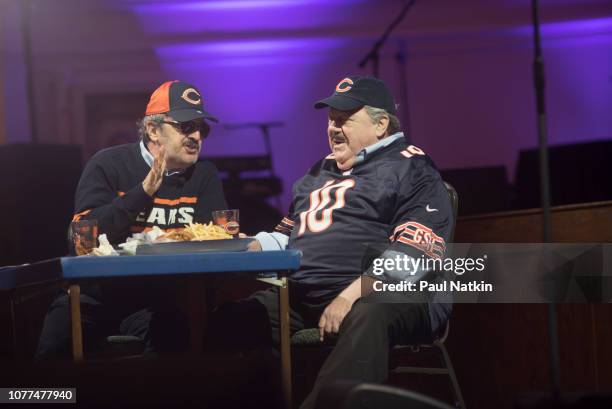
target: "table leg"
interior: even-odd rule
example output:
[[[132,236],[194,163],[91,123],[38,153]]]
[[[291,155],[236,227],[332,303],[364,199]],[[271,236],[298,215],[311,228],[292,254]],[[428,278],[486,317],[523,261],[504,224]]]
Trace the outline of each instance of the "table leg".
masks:
[[[292,383],[291,366],[290,325],[288,281],[286,277],[281,278],[282,284],[279,290],[280,338],[281,360],[281,377],[282,393],[286,409],[291,409],[292,405]]]
[[[83,362],[83,349],[82,328],[81,321],[80,298],[80,286],[77,284],[71,284],[69,288],[70,309],[71,313],[72,337],[72,344],[73,360],[78,363]]]

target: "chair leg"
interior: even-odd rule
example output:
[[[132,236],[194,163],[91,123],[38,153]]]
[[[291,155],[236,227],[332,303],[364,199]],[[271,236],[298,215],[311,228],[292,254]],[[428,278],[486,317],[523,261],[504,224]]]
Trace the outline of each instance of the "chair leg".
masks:
[[[466,408],[457,378],[449,355],[443,343],[436,344],[440,350],[442,354],[443,362],[445,366],[448,370],[448,373],[453,391],[456,402],[459,406],[460,409],[466,409]]]

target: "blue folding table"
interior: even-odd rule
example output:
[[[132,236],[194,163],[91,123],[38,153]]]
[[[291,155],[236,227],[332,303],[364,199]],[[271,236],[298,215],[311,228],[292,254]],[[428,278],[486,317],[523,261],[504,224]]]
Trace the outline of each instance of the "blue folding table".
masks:
[[[262,280],[279,286],[281,371],[283,396],[288,408],[291,404],[291,374],[289,312],[289,299],[287,275],[300,267],[301,252],[294,250],[261,252],[219,252],[98,257],[89,256],[57,258],[40,262],[0,270],[0,290],[11,290],[30,285],[61,280],[68,281],[71,307],[73,350],[74,361],[83,361],[83,349],[80,304],[80,290],[79,281],[86,279],[98,279],[146,276],[199,276],[215,274],[245,274],[258,275],[264,272],[275,272],[277,277]]]

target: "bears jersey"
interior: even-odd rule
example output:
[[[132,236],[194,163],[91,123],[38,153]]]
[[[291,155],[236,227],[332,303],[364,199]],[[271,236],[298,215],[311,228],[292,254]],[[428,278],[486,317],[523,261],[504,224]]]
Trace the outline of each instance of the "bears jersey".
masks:
[[[73,220],[86,219],[97,219],[100,233],[105,233],[113,244],[122,242],[132,233],[141,231],[156,226],[165,229],[177,228],[191,222],[205,223],[211,221],[211,211],[227,208],[221,183],[218,177],[216,168],[210,162],[200,161],[179,174],[165,176],[160,187],[153,198],[149,197],[142,188],[142,182],[151,169],[142,157],[139,143],[112,147],[98,152],[86,165],[78,185],[75,200],[75,215]]]
[[[292,285],[302,289],[308,296],[323,299],[334,297],[363,272],[363,260],[369,246],[388,248],[418,257],[423,254],[435,258],[442,257],[453,226],[453,216],[449,196],[437,170],[431,160],[420,149],[405,143],[404,138],[400,138],[388,145],[368,154],[365,159],[346,172],[340,171],[331,155],[315,164],[293,187],[293,200],[289,213],[275,230],[290,237],[287,248],[300,249],[303,255],[300,269],[291,276]]]

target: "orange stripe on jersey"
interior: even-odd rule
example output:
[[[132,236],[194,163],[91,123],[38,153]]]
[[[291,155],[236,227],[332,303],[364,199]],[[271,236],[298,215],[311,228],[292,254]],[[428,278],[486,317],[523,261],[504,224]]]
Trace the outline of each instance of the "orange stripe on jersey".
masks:
[[[172,199],[167,199],[155,198],[154,201],[155,204],[167,205],[172,206],[176,205],[180,203],[194,204],[197,203],[197,197],[179,197],[181,198],[170,200]]]
[[[275,231],[289,236],[291,235],[292,230],[286,227],[279,224],[275,227]]]
[[[445,252],[440,246],[430,243],[430,244],[419,242],[417,242],[411,238],[406,238],[408,237],[400,236],[397,241],[407,245],[409,245],[423,252],[430,257],[434,259],[439,259],[443,257]]]
[[[291,220],[286,217],[284,217],[279,224],[275,227],[275,231],[279,232],[288,236],[290,236],[295,224],[295,222]]]
[[[283,222],[291,226],[294,226],[295,224],[295,222],[285,217],[284,217],[282,221]]]
[[[429,256],[433,258],[439,258],[443,257],[446,251],[446,244],[443,238],[435,234],[431,228],[416,222],[410,221],[399,226],[395,229],[393,234],[390,238],[390,241],[395,241],[412,246],[424,252]],[[399,238],[397,236],[399,232]]]
[[[74,215],[72,221],[79,221],[82,217],[90,213],[91,212],[91,208],[90,210],[86,210],[77,214]]]
[[[394,241],[398,233],[402,231],[408,226],[410,222],[406,222],[406,223],[400,225],[395,228],[392,235],[389,238],[390,241]]]

